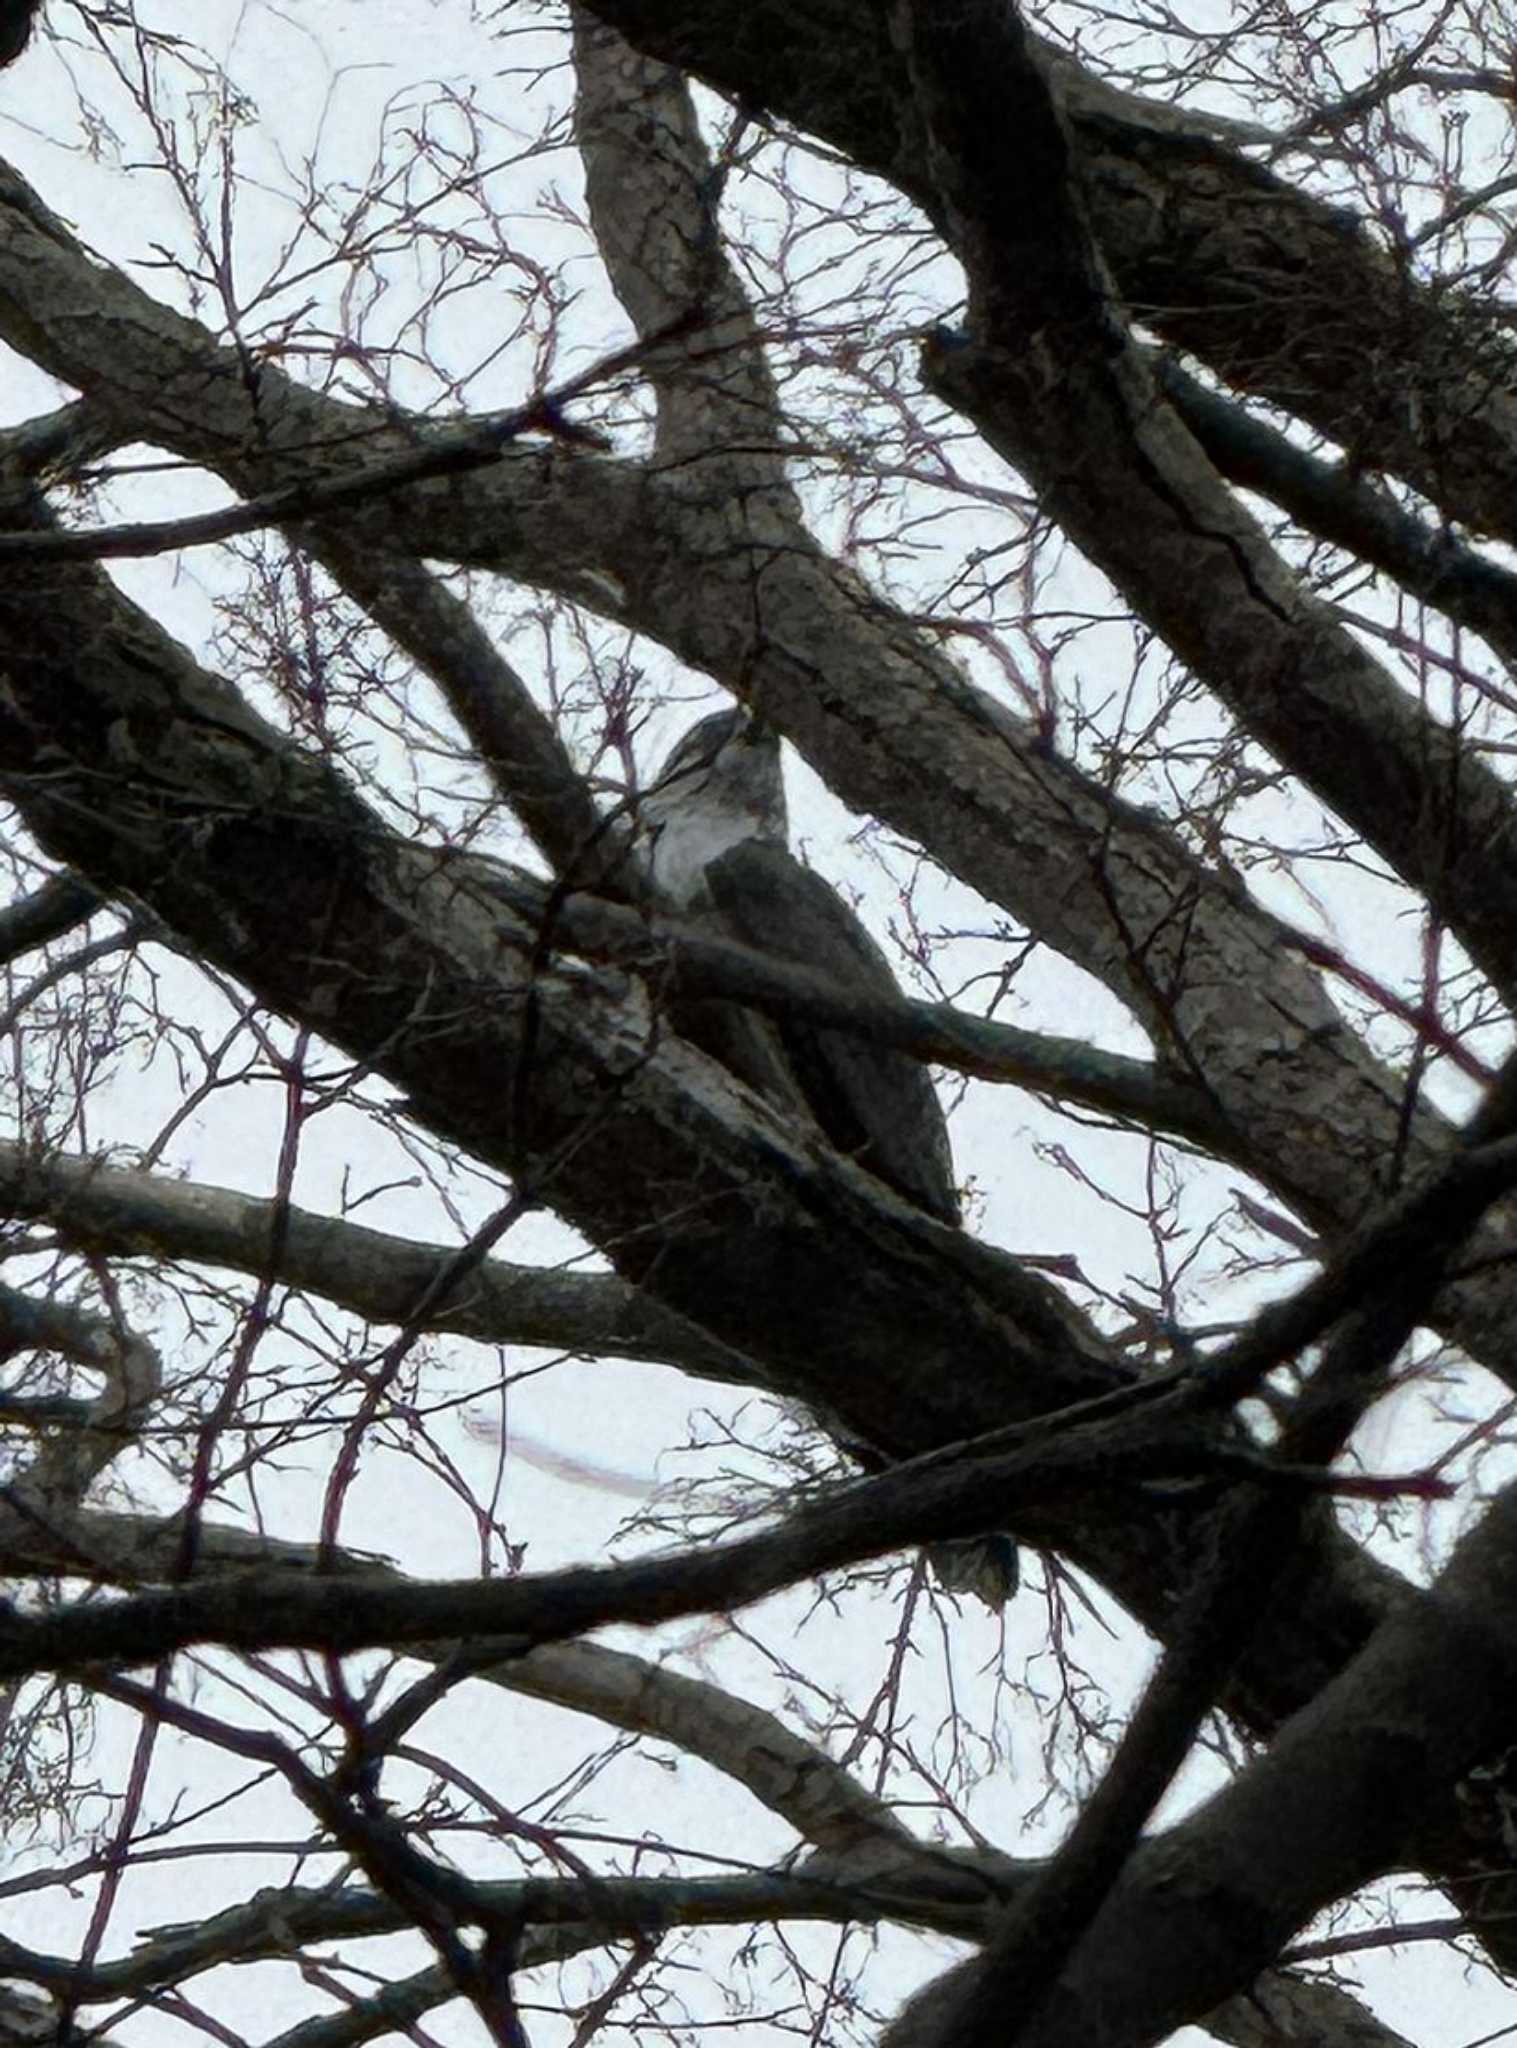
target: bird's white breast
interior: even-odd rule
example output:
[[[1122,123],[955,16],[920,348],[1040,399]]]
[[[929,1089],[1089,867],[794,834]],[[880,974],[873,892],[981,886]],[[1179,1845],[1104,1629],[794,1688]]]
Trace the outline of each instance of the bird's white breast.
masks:
[[[722,811],[698,805],[672,808],[669,816],[656,824],[652,840],[651,863],[655,884],[665,899],[682,908],[697,908],[705,899],[704,874],[707,864],[735,845],[759,835],[758,820],[747,811]]]

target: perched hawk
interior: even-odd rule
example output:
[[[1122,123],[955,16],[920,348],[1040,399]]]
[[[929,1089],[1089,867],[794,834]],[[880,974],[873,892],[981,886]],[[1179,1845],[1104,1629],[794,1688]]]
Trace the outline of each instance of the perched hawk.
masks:
[[[679,739],[639,807],[656,892],[669,907],[751,947],[825,970],[836,983],[874,996],[899,994],[887,959],[842,898],[790,853],[778,736],[740,710],[702,718]],[[702,1002],[681,1011],[680,1030],[769,1100],[814,1122],[835,1147],[942,1222],[957,1225],[961,1219],[945,1122],[931,1079],[920,1063],[893,1049],[798,1019],[769,1020],[730,1002]],[[971,1591],[998,1609],[1017,1588],[1016,1551],[1008,1538],[998,1536],[935,1547],[929,1555],[939,1580],[951,1591]],[[850,1441],[843,1446],[869,1470],[885,1462],[873,1448]]]

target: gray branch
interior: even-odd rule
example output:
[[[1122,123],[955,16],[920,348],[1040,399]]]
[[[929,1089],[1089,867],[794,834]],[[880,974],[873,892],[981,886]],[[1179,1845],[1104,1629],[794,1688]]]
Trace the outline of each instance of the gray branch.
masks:
[[[0,1208],[13,1216],[49,1222],[71,1243],[111,1257],[151,1256],[221,1267],[309,1291],[375,1323],[409,1326],[418,1302],[427,1302],[422,1327],[487,1343],[507,1343],[650,1360],[723,1381],[745,1383],[756,1377],[752,1363],[616,1275],[530,1268],[494,1258],[479,1262],[442,1294],[434,1291],[457,1257],[457,1247],[430,1244],[214,1186],[0,1142]]]

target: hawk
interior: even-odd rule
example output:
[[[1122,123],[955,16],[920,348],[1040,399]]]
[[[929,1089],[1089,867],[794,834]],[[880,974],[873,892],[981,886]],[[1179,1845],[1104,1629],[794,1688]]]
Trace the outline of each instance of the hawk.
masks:
[[[751,948],[824,969],[841,987],[876,996],[900,993],[886,958],[844,899],[790,853],[779,738],[740,709],[698,720],[677,742],[639,806],[655,892],[667,907]],[[941,1222],[956,1226],[962,1221],[945,1120],[930,1078],[920,1063],[889,1047],[797,1018],[766,1019],[731,1002],[702,1002],[681,1011],[681,1031],[777,1106],[814,1122],[832,1145]],[[1010,1538],[997,1536],[934,1547],[928,1554],[936,1575],[949,1591],[971,1591],[997,1609],[1017,1590],[1017,1559]],[[843,1447],[867,1469],[881,1469],[886,1460],[872,1447],[848,1440]]]

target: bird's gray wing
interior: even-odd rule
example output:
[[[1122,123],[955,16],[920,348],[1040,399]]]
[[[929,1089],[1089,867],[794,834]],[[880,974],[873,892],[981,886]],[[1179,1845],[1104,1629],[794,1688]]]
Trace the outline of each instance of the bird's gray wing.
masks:
[[[908,1055],[851,1034],[784,1017],[779,1025],[787,1058],[812,1112],[831,1143],[939,1220],[957,1225],[960,1211],[945,1120],[928,1072]],[[900,996],[886,957],[835,890],[778,845],[748,839],[719,856],[704,871],[710,899],[728,933],[752,947],[823,970],[842,987],[875,996]]]
[[[928,1073],[905,1054],[854,1035],[785,1017],[778,1021],[783,1054],[814,1118],[831,1143],[939,1220],[956,1226],[961,1220],[946,1124]],[[708,903],[725,932],[751,947],[825,971],[842,988],[873,996],[899,996],[898,984],[882,951],[834,889],[777,844],[749,838],[710,861],[703,872]],[[931,1545],[926,1552],[935,1576],[948,1593],[971,1592],[988,1607],[999,1610],[1015,1595],[1019,1581],[1019,1550],[1009,1535],[993,1533]],[[865,1470],[880,1470],[889,1460],[844,1432],[835,1432]]]

